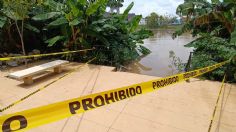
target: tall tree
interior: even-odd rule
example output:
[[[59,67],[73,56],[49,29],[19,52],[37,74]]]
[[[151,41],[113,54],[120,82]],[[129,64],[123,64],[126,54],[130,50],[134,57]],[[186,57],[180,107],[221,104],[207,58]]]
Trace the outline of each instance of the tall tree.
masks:
[[[20,38],[21,46],[23,54],[24,55],[26,55],[24,40],[24,28],[27,28],[35,31],[38,32],[39,30],[32,26],[28,24],[25,25],[25,22],[28,18],[29,20],[29,13],[32,8],[36,3],[36,1],[28,0],[3,0],[2,2],[2,6],[3,6],[1,10],[0,11],[1,17],[5,19],[1,19],[7,21],[0,21],[0,27],[3,27],[6,23],[7,22],[14,23],[14,25],[15,25]],[[26,60],[25,62],[27,63]],[[7,20],[8,18],[8,22]]]
[[[153,12],[148,16],[146,18],[146,22],[148,27],[150,28],[154,28],[158,27],[159,23],[158,25],[159,21],[158,22],[159,18],[159,15],[157,13]]]

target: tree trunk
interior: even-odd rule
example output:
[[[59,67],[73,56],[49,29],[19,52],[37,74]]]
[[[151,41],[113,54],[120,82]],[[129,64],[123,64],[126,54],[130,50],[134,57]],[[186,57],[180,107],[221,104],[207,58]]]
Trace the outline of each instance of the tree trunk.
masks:
[[[20,37],[22,48],[23,55],[26,56],[25,47],[23,37],[24,33],[23,35],[24,23],[23,19],[22,21],[21,26],[21,31],[18,25],[17,20],[15,21],[18,33]],[[25,60],[25,66],[27,66],[27,60]]]

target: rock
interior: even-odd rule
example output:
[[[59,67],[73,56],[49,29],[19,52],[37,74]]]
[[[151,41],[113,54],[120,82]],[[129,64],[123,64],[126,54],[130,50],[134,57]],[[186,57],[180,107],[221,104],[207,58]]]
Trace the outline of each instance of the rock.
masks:
[[[18,62],[13,60],[9,61],[6,62],[7,65],[15,67],[18,66]]]
[[[19,64],[21,64],[25,63],[25,61],[29,62],[28,61],[27,59],[18,59]]]
[[[9,55],[5,52],[4,51],[3,56],[7,56]]]
[[[15,54],[11,53],[7,56],[10,57],[24,56],[21,54]]]
[[[19,65],[18,64],[22,63],[21,62],[21,59],[13,59],[15,60],[10,60],[6,62],[7,65],[15,67]],[[10,57],[24,56],[21,54],[15,54],[11,53],[7,56]]]
[[[35,49],[31,52],[34,54],[40,54],[40,50]]]
[[[32,51],[32,55],[35,55],[40,54],[40,50],[35,49],[33,50]],[[35,57],[34,60],[37,60],[41,57]]]

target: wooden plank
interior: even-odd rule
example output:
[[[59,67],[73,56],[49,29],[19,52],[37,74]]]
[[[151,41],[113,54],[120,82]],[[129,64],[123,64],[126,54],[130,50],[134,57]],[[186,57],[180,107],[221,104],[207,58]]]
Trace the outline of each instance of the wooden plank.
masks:
[[[68,61],[62,60],[55,60],[57,61],[53,61],[48,63],[33,67],[27,69],[12,73],[8,75],[10,78],[21,79],[22,79],[29,76],[33,76],[33,75],[49,69],[57,67],[64,64],[69,63]]]

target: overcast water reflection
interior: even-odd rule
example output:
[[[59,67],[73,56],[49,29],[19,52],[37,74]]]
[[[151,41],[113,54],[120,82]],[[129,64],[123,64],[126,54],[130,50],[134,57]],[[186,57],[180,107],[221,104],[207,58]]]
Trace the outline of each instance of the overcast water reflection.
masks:
[[[129,72],[148,75],[155,76],[163,77],[168,76],[173,74],[173,70],[173,69],[168,66],[171,64],[171,60],[169,57],[169,53],[170,51],[174,51],[175,55],[181,59],[183,63],[186,63],[188,59],[190,52],[194,49],[190,48],[184,47],[184,45],[190,42],[194,39],[191,35],[192,34],[185,34],[173,40],[172,37],[173,30],[156,30],[152,32],[154,32],[154,36],[144,41],[144,45],[152,51],[152,53],[144,57],[139,60],[135,61],[128,65],[129,71]],[[175,69],[174,73],[178,73]]]

